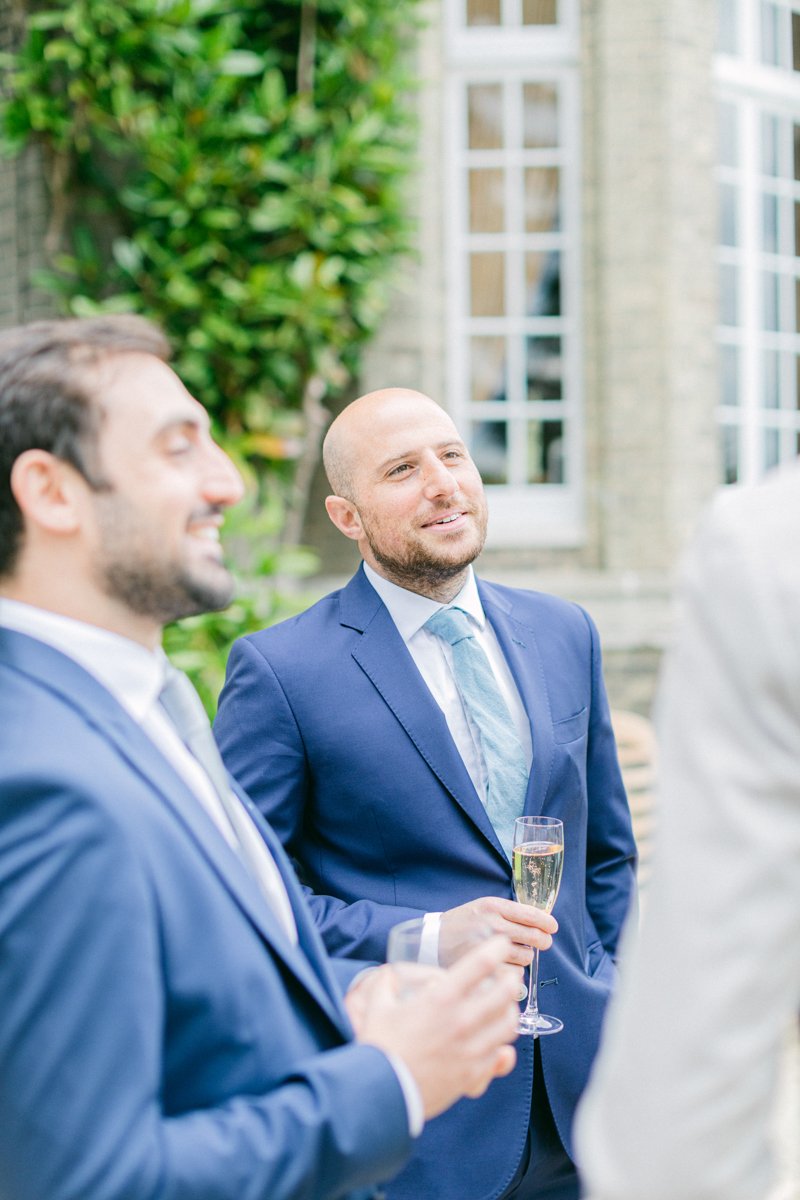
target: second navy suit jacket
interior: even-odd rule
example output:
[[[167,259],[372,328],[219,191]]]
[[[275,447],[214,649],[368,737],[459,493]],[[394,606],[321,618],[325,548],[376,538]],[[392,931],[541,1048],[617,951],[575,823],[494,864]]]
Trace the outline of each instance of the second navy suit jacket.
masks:
[[[407,1158],[411,1143],[403,1095],[392,1067],[380,1050],[355,1043],[336,976],[346,977],[353,964],[331,964],[281,846],[255,813],[286,886],[298,929],[299,945],[292,945],[249,874],[178,773],[105,687],[71,659],[35,638],[0,628],[0,1195],[12,1200],[317,1200],[364,1196],[364,1186],[393,1173]]]
[[[214,729],[227,765],[266,816],[298,864],[320,929],[332,953],[382,960],[390,926],[423,912],[445,910],[483,895],[513,897],[512,871],[438,707],[380,598],[360,569],[350,583],[301,615],[235,643]],[[583,609],[550,596],[479,582],[481,601],[511,669],[531,726],[533,760],[525,812],[562,818],[565,831],[564,875],[554,913],[560,925],[551,950],[541,955],[539,979],[541,1008],[564,1020],[564,1033],[542,1040],[541,1054],[547,1091],[560,1137],[569,1151],[573,1113],[597,1047],[603,1013],[614,973],[612,958],[633,891],[635,854],[630,818],[611,729],[596,630]],[[482,1100],[466,1100],[427,1125],[412,1162],[390,1186],[389,1197],[405,1200],[485,1200],[500,1195],[513,1176],[523,1152],[530,1113],[533,1066],[532,1038],[518,1041],[519,1062],[511,1076],[494,1082]]]

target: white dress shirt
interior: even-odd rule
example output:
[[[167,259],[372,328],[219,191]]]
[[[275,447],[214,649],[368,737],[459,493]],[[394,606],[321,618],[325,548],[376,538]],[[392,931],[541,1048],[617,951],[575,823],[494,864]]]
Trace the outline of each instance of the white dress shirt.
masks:
[[[509,711],[529,768],[532,760],[532,742],[530,724],[515,683],[496,636],[483,610],[472,566],[461,590],[449,605],[404,589],[382,577],[365,562],[364,569],[367,578],[382,600],[430,691],[443,713],[456,746],[479,796],[485,802],[487,791],[487,778],[480,747],[480,736],[465,708],[455,680],[451,645],[423,626],[434,613],[445,607],[457,607],[467,614],[477,642],[484,651]],[[421,962],[438,962],[438,942],[441,913],[430,913],[426,916]]]

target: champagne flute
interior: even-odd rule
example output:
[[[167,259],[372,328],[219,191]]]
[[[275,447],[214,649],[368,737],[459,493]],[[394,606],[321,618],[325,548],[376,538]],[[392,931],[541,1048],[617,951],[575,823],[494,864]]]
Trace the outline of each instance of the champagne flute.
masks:
[[[515,825],[512,866],[515,892],[518,901],[550,913],[557,897],[562,874],[564,842],[562,821],[554,818],[534,816],[516,818]],[[557,1018],[540,1013],[537,999],[539,950],[534,948],[530,970],[527,1005],[520,1017],[518,1033],[535,1037],[560,1032],[564,1024]]]

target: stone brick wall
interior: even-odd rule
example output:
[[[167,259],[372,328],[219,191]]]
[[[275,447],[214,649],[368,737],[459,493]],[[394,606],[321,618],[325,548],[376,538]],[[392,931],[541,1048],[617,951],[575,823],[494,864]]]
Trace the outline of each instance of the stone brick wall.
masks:
[[[47,201],[39,158],[33,150],[16,159],[0,158],[0,329],[52,313],[52,302],[47,295],[34,288],[31,280],[32,272],[43,264],[43,246],[47,220]],[[0,0],[0,50],[12,49],[18,24],[17,7],[11,0]]]
[[[717,392],[714,329],[716,321],[716,237],[715,128],[712,69],[714,5],[710,0],[636,0],[584,0],[584,232],[589,510],[590,537],[599,567],[629,570],[670,569],[701,503],[718,481],[714,413]]]

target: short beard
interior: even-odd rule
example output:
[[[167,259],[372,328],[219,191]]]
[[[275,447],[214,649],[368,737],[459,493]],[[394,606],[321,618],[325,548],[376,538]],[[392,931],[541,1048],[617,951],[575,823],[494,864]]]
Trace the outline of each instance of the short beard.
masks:
[[[166,572],[158,568],[113,561],[104,565],[102,577],[106,594],[123,603],[132,612],[140,616],[154,619],[163,625],[180,619],[226,608],[233,598],[235,587],[232,577],[220,568],[222,578],[216,583],[200,581],[178,571]]]
[[[440,599],[441,595],[450,596],[451,590],[446,586],[462,575],[481,552],[485,541],[486,531],[485,527],[479,531],[478,542],[473,552],[456,561],[445,561],[431,556],[421,549],[412,549],[401,559],[384,553],[376,544],[365,526],[364,533],[373,555],[389,580],[411,592]]]

